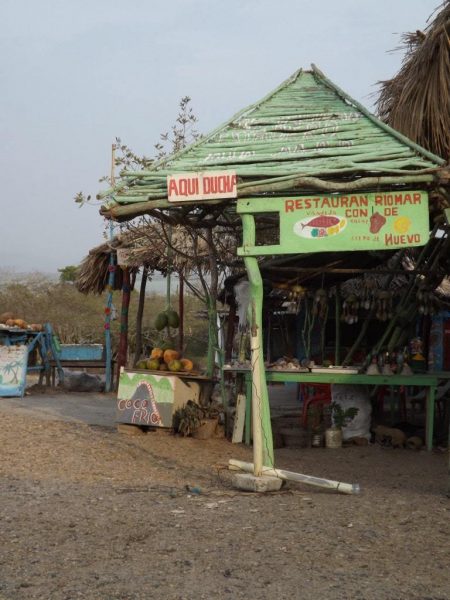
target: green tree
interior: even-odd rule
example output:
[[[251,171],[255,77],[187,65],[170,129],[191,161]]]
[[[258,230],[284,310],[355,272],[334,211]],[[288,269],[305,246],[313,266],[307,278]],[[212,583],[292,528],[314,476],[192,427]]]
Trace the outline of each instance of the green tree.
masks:
[[[154,158],[138,155],[119,137],[115,138],[114,148],[115,152],[114,157],[114,166],[128,171],[133,170],[140,170],[148,168],[155,162],[167,157],[180,151],[186,146],[200,138],[201,134],[195,129],[195,125],[198,121],[191,105],[191,97],[185,96],[179,101],[179,111],[174,125],[166,132],[160,134],[159,140],[154,146],[156,153]],[[81,206],[91,202],[92,196],[80,191],[74,197],[74,201]],[[112,181],[112,176],[105,175],[99,179],[100,183],[106,182],[111,185],[120,183],[120,176]]]
[[[60,274],[59,278],[61,283],[72,283],[76,280],[78,273],[78,267],[75,265],[70,265],[63,268],[57,270]]]
[[[166,247],[169,253],[182,255],[192,263],[191,273],[201,284],[197,285],[185,278],[186,285],[207,308],[209,331],[207,370],[211,375],[214,367],[214,356],[217,345],[217,316],[216,309],[219,281],[227,270],[220,258],[223,254],[223,246],[229,246],[230,226],[213,236],[214,217],[205,229],[186,223],[185,228],[192,244],[192,251],[184,252],[173,243],[171,224],[164,223],[164,218],[162,214],[160,220],[161,230],[159,237],[154,235],[148,238],[148,243]],[[161,134],[159,142],[154,145],[156,152],[154,159],[139,156],[117,137],[113,149],[114,166],[119,166],[126,172],[145,169],[176,154],[188,145],[201,137],[195,127],[198,120],[193,111],[190,96],[184,96],[179,103],[179,112],[174,125],[166,132]],[[155,222],[154,217],[144,216],[119,226],[121,231],[139,231]],[[121,177],[114,178],[114,168],[111,175],[102,177],[99,182],[106,182],[113,187],[120,183]],[[143,276],[142,282],[138,315],[142,315],[147,277]],[[141,317],[139,317],[136,330],[138,351],[134,361],[138,360],[141,347]],[[75,197],[75,202],[81,206],[91,199],[80,191]],[[170,299],[170,267],[167,274],[167,298]]]

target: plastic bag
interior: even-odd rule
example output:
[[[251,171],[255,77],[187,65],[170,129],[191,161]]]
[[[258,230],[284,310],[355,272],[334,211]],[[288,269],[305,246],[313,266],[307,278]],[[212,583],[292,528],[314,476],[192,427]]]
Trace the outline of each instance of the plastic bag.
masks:
[[[91,374],[85,372],[64,370],[64,377],[63,388],[68,391],[89,392],[100,392],[104,391],[105,383],[100,376]]]

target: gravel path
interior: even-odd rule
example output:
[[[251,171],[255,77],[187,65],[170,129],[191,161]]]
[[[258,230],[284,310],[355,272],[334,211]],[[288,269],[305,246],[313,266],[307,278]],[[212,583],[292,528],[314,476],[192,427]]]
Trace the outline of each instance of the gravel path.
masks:
[[[316,449],[304,450],[284,449],[277,451],[277,466],[301,472],[361,484],[361,496],[347,496],[294,485],[269,495],[245,494],[231,488],[229,472],[224,468],[231,457],[251,461],[250,449],[219,439],[204,441],[174,437],[163,431],[133,438],[118,433],[112,428],[38,419],[35,415],[0,413],[1,462],[0,469],[0,599],[103,600],[162,599],[166,600],[229,599],[279,599],[450,600],[449,542],[450,538],[450,501],[446,496],[446,455],[375,447],[335,450]]]

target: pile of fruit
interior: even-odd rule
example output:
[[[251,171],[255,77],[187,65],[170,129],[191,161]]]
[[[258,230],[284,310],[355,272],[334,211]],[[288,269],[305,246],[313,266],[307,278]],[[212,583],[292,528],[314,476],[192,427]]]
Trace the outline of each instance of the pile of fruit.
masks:
[[[162,331],[164,328],[169,327],[175,329],[179,327],[180,320],[177,312],[170,308],[167,309],[167,310],[157,315],[155,322],[155,327],[158,331]]]
[[[154,348],[152,351],[149,359],[140,360],[136,365],[137,369],[141,369],[176,372],[175,373],[191,372],[194,366],[192,360],[185,358],[181,358],[180,354],[177,350],[169,349],[165,350],[161,348]]]
[[[0,315],[0,325],[4,325],[7,327],[12,327],[22,329],[27,329],[38,332],[43,330],[44,328],[42,324],[28,324],[25,320],[15,317],[14,313],[10,312],[6,312]]]

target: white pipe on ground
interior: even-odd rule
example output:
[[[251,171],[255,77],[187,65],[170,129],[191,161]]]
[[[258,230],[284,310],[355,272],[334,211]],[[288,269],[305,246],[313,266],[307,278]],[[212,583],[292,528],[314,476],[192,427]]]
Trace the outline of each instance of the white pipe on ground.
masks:
[[[287,480],[328,489],[332,489],[345,494],[360,494],[360,488],[359,484],[349,484],[302,474],[264,466],[262,468],[262,476],[266,475],[276,477]],[[255,472],[253,463],[248,463],[233,459],[229,459],[229,469],[234,470],[240,470],[251,473]]]

